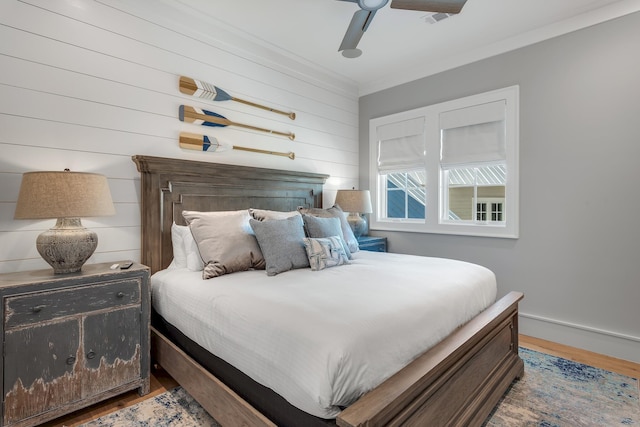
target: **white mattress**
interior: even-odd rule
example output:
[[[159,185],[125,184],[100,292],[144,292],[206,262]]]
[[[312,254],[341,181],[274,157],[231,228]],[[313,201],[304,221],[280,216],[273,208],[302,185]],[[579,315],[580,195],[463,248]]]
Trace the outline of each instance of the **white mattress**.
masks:
[[[351,264],[314,272],[309,269],[292,270],[269,278],[264,271],[246,271],[202,281],[201,273],[182,269],[163,270],[152,275],[152,303],[157,312],[187,336],[217,356],[230,363],[258,382],[272,389],[295,406],[315,416],[333,419],[345,407],[376,386],[494,302],[496,295],[495,275],[489,270],[474,264],[446,259],[361,251],[355,254]]]

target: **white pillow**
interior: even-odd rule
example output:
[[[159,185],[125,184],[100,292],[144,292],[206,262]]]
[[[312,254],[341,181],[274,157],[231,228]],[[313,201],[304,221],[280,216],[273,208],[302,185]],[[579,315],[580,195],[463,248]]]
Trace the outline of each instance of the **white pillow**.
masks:
[[[288,219],[289,217],[301,215],[299,211],[280,211],[266,210],[250,208],[249,211],[249,216],[259,221]]]
[[[185,250],[187,257],[187,268],[192,271],[202,271],[204,268],[204,263],[200,254],[197,244],[189,227],[185,226],[189,233],[185,233],[184,244]]]
[[[173,223],[171,228],[173,252],[174,259],[169,267],[174,268],[187,268],[192,271],[202,271],[204,267],[197,245],[189,227],[187,226],[183,226]]]
[[[173,260],[168,268],[187,268],[187,258],[183,241],[184,241],[183,233],[184,232],[180,229],[189,228],[185,226],[179,226],[174,222],[171,227],[171,234],[173,253]]]

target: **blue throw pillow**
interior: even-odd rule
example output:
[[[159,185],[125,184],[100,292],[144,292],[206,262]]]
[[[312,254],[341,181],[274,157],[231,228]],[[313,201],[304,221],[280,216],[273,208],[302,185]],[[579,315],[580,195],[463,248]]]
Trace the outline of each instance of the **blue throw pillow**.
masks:
[[[352,259],[352,254],[344,238],[340,220],[336,217],[318,217],[306,214],[303,214],[303,219],[307,237],[314,238],[322,238],[336,236],[339,238],[345,250],[348,259]]]

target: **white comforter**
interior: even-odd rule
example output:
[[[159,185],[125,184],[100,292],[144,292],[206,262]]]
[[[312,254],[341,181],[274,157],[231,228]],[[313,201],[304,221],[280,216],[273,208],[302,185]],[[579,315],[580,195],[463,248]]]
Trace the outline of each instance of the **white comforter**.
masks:
[[[201,273],[182,269],[163,270],[152,276],[152,302],[155,309],[168,321],[207,350],[233,365],[258,382],[272,389],[298,408],[319,417],[332,418],[361,395],[375,387],[492,303],[496,296],[495,274],[484,267],[454,260],[362,251],[355,254],[351,264],[315,272],[308,269],[295,270],[268,277],[264,271],[246,271],[202,281]]]

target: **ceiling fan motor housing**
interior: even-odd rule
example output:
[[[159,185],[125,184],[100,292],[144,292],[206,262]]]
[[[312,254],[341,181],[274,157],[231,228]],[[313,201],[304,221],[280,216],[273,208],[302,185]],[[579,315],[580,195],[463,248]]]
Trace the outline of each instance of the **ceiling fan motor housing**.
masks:
[[[361,9],[369,11],[375,11],[383,7],[387,4],[389,0],[358,0],[358,4]]]

